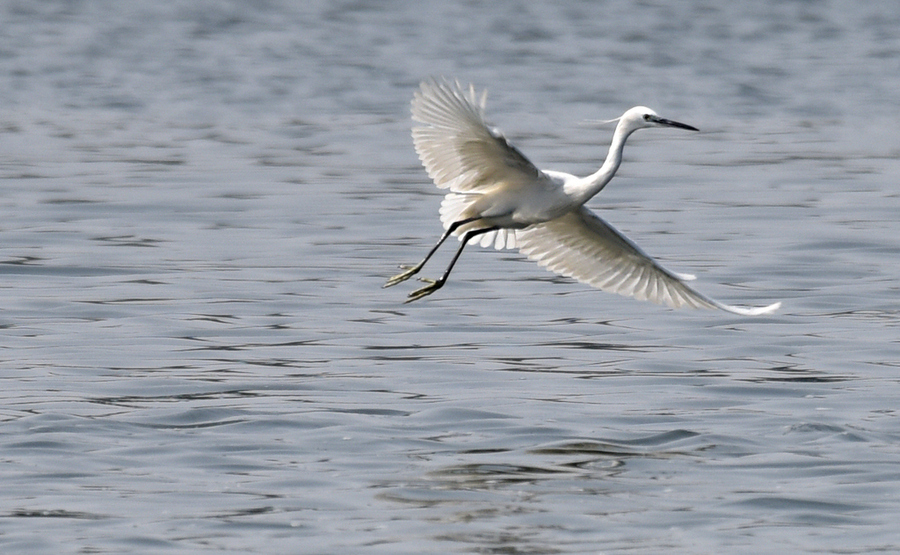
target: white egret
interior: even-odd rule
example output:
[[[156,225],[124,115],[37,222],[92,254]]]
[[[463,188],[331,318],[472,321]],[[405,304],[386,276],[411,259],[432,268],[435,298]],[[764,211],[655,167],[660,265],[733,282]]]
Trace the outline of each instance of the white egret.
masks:
[[[486,92],[477,97],[472,84],[466,91],[457,83],[443,78],[423,81],[412,102],[412,118],[423,125],[412,128],[414,146],[427,172],[439,188],[450,190],[441,203],[440,216],[445,232],[421,262],[390,278],[383,287],[393,286],[415,276],[450,235],[457,235],[462,242],[443,274],[437,280],[419,278],[428,284],[410,293],[406,302],[417,300],[442,288],[467,243],[498,248],[514,248],[551,271],[609,292],[679,308],[716,308],[742,315],[758,315],[776,311],[780,302],[764,307],[727,306],[692,289],[683,282],[695,277],[667,271],[619,232],[583,205],[609,183],[620,165],[625,141],[635,130],[652,127],[669,127],[697,131],[695,127],[660,117],[653,110],[640,106],[629,109],[618,120],[606,159],[596,172],[584,178],[561,172],[538,169],[496,129],[489,127],[484,120]]]

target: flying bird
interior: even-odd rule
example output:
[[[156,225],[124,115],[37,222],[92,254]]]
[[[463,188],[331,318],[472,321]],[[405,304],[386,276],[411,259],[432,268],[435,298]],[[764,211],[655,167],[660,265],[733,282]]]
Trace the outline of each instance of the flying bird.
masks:
[[[742,315],[762,315],[778,310],[780,302],[763,307],[731,306],[711,299],[685,284],[695,276],[668,271],[618,231],[584,205],[610,182],[620,165],[625,141],[636,130],[662,126],[698,132],[698,128],[662,117],[643,105],[629,109],[618,119],[606,159],[596,172],[583,178],[563,172],[539,169],[484,118],[486,91],[477,96],[472,84],[465,90],[458,82],[444,78],[424,80],[412,98],[412,119],[421,124],[411,130],[415,148],[429,176],[440,189],[449,189],[441,204],[440,217],[445,231],[423,260],[412,266],[400,266],[405,271],[390,278],[383,287],[393,286],[415,276],[450,235],[457,235],[461,243],[443,274],[437,279],[419,278],[427,284],[409,294],[406,303],[432,294],[444,285],[467,243],[500,249],[516,249],[548,270],[605,291],[678,308],[715,308]]]

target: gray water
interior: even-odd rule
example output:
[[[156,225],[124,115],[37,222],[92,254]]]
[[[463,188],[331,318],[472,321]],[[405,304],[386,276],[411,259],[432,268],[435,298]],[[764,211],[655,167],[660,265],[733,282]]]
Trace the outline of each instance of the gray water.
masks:
[[[53,553],[864,553],[900,551],[900,299],[900,183],[900,4],[850,1],[704,2],[199,1],[9,1],[0,8],[0,553]],[[437,238],[439,196],[412,150],[408,106],[419,80],[439,73],[489,88],[488,115],[537,165],[584,175],[598,166],[612,130],[583,124],[644,104],[703,131],[647,130],[632,136],[619,176],[590,206],[672,270],[698,274],[696,288],[730,304],[785,303],[775,316],[744,318],[713,311],[677,311],[600,292],[548,273],[514,252],[468,248],[445,289],[414,304],[401,304],[413,283],[381,289],[398,264],[417,261]],[[424,272],[434,276],[450,258],[449,246]]]

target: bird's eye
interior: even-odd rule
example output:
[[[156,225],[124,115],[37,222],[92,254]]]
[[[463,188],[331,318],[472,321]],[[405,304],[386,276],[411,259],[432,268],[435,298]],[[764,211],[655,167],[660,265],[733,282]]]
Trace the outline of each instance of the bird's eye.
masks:
[[[651,117],[650,114],[645,114],[644,113],[643,118],[645,121],[650,121]]]

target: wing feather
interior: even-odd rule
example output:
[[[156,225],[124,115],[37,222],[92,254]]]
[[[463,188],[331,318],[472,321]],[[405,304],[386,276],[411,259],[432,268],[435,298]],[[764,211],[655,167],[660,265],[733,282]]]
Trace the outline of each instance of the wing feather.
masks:
[[[714,300],[690,288],[680,279],[681,275],[667,271],[638,247],[612,227],[584,206],[561,217],[516,232],[516,244],[521,252],[542,266],[558,274],[572,278],[602,290],[674,307],[716,308],[743,315],[757,315],[772,312],[779,307],[780,303],[762,307],[743,307],[727,305]]]
[[[415,148],[429,175],[439,188],[448,188],[454,192],[476,192],[503,182],[511,186],[533,183],[540,174],[539,170],[497,130],[489,127],[484,120],[485,93],[478,99],[472,85],[466,91],[458,83],[443,78],[423,81],[414,96],[411,109],[413,120],[425,125],[414,127],[412,132]]]

